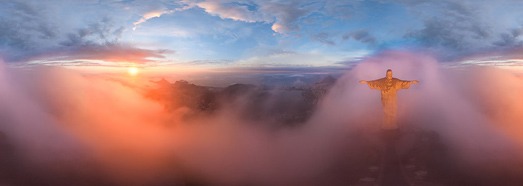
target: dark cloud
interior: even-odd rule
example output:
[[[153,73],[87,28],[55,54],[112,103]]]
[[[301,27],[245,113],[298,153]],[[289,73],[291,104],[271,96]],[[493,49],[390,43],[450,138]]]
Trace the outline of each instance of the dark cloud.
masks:
[[[499,47],[506,48],[518,47],[522,45],[521,34],[521,23],[514,18],[518,17],[518,13],[510,10],[511,7],[522,5],[518,1],[506,0],[497,2],[475,1],[454,1],[450,0],[440,1],[421,1],[399,0],[397,2],[406,6],[414,16],[418,16],[422,22],[422,27],[418,29],[414,29],[404,35],[404,39],[412,39],[419,47],[433,51],[443,59],[454,61],[459,58],[472,54],[493,50],[499,50]],[[505,13],[499,7],[504,7],[507,9]]]
[[[4,10],[0,15],[0,54],[9,62],[26,62],[34,60],[38,60],[44,62],[75,60],[96,60],[113,62],[147,63],[159,58],[164,58],[164,54],[174,52],[170,50],[154,50],[137,48],[129,44],[120,42],[120,39],[126,27],[116,23],[111,17],[103,16],[100,19],[94,18],[86,24],[69,28],[67,25],[53,25],[54,20],[49,16],[49,11],[41,8],[37,8],[34,2],[8,2],[0,9]],[[85,62],[86,65],[91,65],[91,62]]]
[[[367,30],[357,30],[359,31],[355,31],[349,32],[343,35],[342,38],[344,40],[352,39],[357,41],[371,45],[377,44],[376,43],[376,38],[371,35]]]
[[[354,14],[357,10],[361,2],[357,1],[348,2],[346,1],[328,0],[328,2],[327,0],[322,8],[322,12],[323,10],[324,14],[329,15],[342,20],[347,20],[353,17]]]
[[[46,21],[46,15],[39,10],[28,3],[22,2],[3,2],[0,8],[1,11],[0,16],[0,53],[9,60],[18,58],[23,56],[24,54],[33,52],[46,45],[45,42],[49,42],[53,39],[57,38],[58,32],[51,23]]]
[[[96,22],[88,25],[87,27],[78,29],[71,33],[67,34],[66,40],[61,42],[60,45],[69,47],[72,46],[81,46],[99,44],[106,44],[117,43],[124,29],[124,26],[116,27],[110,19],[106,17],[101,20],[100,22]]]
[[[452,27],[451,22],[447,22],[435,19],[425,21],[424,28],[420,30],[413,32],[407,34],[406,37],[410,37],[414,38],[424,46],[433,47],[443,47],[447,48],[448,47],[454,49],[463,49],[469,46],[469,44],[463,41],[463,37],[467,36],[463,33],[456,33],[454,28]]]
[[[499,40],[493,43],[495,45],[503,47],[519,47],[523,46],[523,28],[519,28],[517,29],[513,29],[510,31],[506,33],[503,33],[499,35]]]
[[[325,32],[321,32],[312,36],[312,39],[320,42],[324,44],[330,45],[332,46],[337,44],[331,39],[331,35]]]
[[[479,19],[480,12],[474,10],[474,6],[468,6],[460,2],[446,1],[438,5],[431,2],[429,6],[434,6],[436,11],[435,15],[423,19],[423,28],[406,34],[406,38],[414,38],[421,44],[428,47],[443,47],[452,50],[466,50],[483,45],[484,47],[486,43],[478,45],[481,41],[490,37],[491,31],[488,26]]]
[[[25,3],[21,2],[8,2],[6,8],[11,9],[11,11],[7,11],[11,14],[11,20],[16,21],[15,25],[10,25],[19,31],[24,31],[29,33],[33,33],[40,39],[45,39],[56,38],[57,32],[50,23],[43,21],[48,17],[36,7],[34,7],[30,4]]]

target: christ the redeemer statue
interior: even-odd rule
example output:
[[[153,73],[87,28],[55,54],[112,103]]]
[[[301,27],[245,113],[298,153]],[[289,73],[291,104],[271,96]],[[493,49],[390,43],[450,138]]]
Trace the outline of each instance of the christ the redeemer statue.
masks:
[[[383,107],[384,115],[384,120],[383,124],[381,128],[387,130],[397,129],[398,127],[396,118],[397,114],[397,91],[401,89],[408,89],[411,84],[416,84],[420,82],[416,80],[410,81],[400,80],[392,77],[392,70],[388,69],[386,73],[386,77],[380,79],[369,81],[362,80],[358,82],[362,84],[366,84],[372,89],[376,89],[381,91],[381,99]]]

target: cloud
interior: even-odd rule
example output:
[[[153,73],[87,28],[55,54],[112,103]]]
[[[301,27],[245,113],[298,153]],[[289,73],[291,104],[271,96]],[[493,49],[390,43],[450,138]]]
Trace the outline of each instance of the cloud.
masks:
[[[332,40],[330,35],[329,34],[325,32],[321,32],[321,33],[316,34],[312,36],[313,39],[325,44],[333,46],[337,44]]]
[[[83,28],[80,28],[73,32],[68,34],[65,40],[59,43],[60,47],[53,48],[43,52],[39,55],[32,56],[30,60],[58,60],[62,61],[73,60],[98,60],[108,62],[141,63],[145,63],[154,61],[154,59],[165,58],[164,54],[173,53],[174,51],[165,49],[159,50],[144,49],[135,47],[130,44],[122,43],[119,40],[125,28],[123,26],[115,27],[114,22],[108,18],[105,18],[98,22],[90,24]]]
[[[180,2],[174,4],[176,5],[162,5],[163,9],[159,10],[155,10],[149,11],[143,14],[141,18],[133,23],[134,27],[133,26],[133,30],[137,30],[136,29],[139,25],[144,23],[151,19],[161,17],[162,15],[171,14],[175,12],[180,11],[186,10],[193,7],[195,5],[186,4],[182,1]],[[177,8],[172,8],[170,7],[174,6]]]
[[[327,0],[326,0],[323,8],[322,7],[322,12],[326,15],[331,16],[337,18],[341,20],[348,20],[352,18],[361,7],[361,3],[364,1],[352,1],[348,2],[348,1]]]
[[[71,33],[67,34],[66,40],[59,43],[59,44],[66,47],[82,46],[93,45],[100,45],[113,44],[118,43],[122,33],[124,30],[124,26],[117,27],[116,28],[112,21],[106,17],[98,22],[90,24],[83,28],[79,28]]]
[[[291,31],[299,30],[299,24],[298,22],[301,17],[308,15],[314,11],[314,9],[304,6],[297,6],[293,1],[285,3],[281,2],[279,3],[267,4],[261,8],[266,11],[270,14],[275,16],[276,20],[273,25],[272,29],[276,32],[281,33],[287,33]]]
[[[224,19],[229,19],[247,22],[263,22],[272,24],[271,28],[274,32],[281,33],[287,33],[293,31],[297,31],[300,27],[300,19],[318,10],[323,6],[318,6],[314,5],[314,2],[295,1],[251,1],[248,3],[240,3],[228,0],[221,0],[219,1],[198,1],[193,4],[203,9],[209,14],[218,16]]]
[[[358,83],[362,79],[382,78],[387,68],[391,68],[400,79],[419,79],[421,83],[399,93],[398,118],[407,135],[416,130],[431,131],[441,138],[437,142],[446,147],[444,152],[435,151],[430,154],[451,165],[456,174],[441,172],[458,183],[481,183],[486,178],[510,175],[520,178],[521,170],[511,166],[520,165],[523,142],[521,131],[523,100],[520,94],[523,90],[522,79],[507,71],[491,68],[472,68],[456,70],[443,68],[433,57],[414,53],[391,51],[367,58],[342,76],[326,94],[310,119],[301,125],[293,127],[275,127],[271,121],[242,119],[238,114],[246,109],[240,105],[252,104],[249,93],[239,94],[222,109],[210,116],[199,116],[191,120],[183,120],[189,109],[181,108],[170,112],[163,106],[163,102],[147,98],[142,93],[142,83],[122,78],[116,79],[103,76],[87,76],[61,68],[36,68],[25,70],[9,68],[0,63],[0,129],[14,148],[6,154],[11,162],[0,169],[14,175],[6,180],[7,184],[20,185],[48,184],[53,185],[74,185],[89,183],[97,185],[143,185],[186,184],[191,181],[215,185],[331,185],[347,185],[347,173],[367,170],[368,166],[354,167],[369,160],[369,155],[378,150],[378,126],[382,119],[375,113],[382,113],[378,92]],[[277,99],[268,92],[259,96],[264,105],[294,98],[294,93]],[[498,169],[502,174],[482,174],[491,169]],[[307,72],[298,67],[294,72]]]
[[[1,8],[6,10],[0,13],[0,26],[0,42],[3,46],[0,50],[6,60],[12,62],[23,61],[37,55],[62,48],[74,46],[99,44],[108,43],[116,43],[118,39],[123,31],[124,27],[117,27],[111,19],[105,17],[100,20],[92,21],[95,22],[83,28],[75,29],[68,28],[65,21],[57,24],[58,20],[53,19],[53,15],[47,8],[51,8],[31,1],[26,2],[9,2]]]
[[[132,46],[132,44],[122,43],[120,40],[126,28],[115,20],[109,16],[103,16],[88,23],[83,22],[74,27],[69,27],[68,22],[62,22],[61,25],[53,25],[57,20],[50,19],[52,15],[49,11],[51,7],[33,2],[10,2],[1,7],[6,10],[1,14],[0,25],[0,41],[2,48],[0,48],[0,53],[8,62],[23,62],[38,61],[44,63],[49,63],[58,62],[61,64],[71,61],[77,61],[74,65],[79,65],[77,60],[96,60],[110,62],[141,63],[145,63],[153,61],[160,58],[164,58],[166,53],[172,53],[175,51],[162,49],[145,49]],[[91,65],[94,63],[86,61],[84,65]],[[150,18],[154,14],[149,14],[145,16]]]
[[[246,59],[241,59],[237,61],[234,65],[238,67],[282,67],[286,66],[291,67],[308,67],[329,66],[333,65],[336,66],[335,62],[336,63],[340,58],[339,54],[334,54],[328,55],[317,52],[312,51],[310,52],[294,52],[290,53],[288,52],[278,53],[274,53],[270,55],[262,56],[256,56],[250,57]]]
[[[54,185],[75,185],[79,183],[115,184],[120,185],[138,184],[143,185],[184,184],[191,181],[202,181],[220,185],[238,185],[254,183],[265,185],[303,185],[299,183],[321,183],[315,175],[321,173],[333,158],[337,158],[336,146],[348,147],[353,143],[344,141],[332,142],[342,132],[326,132],[327,125],[319,125],[274,131],[269,122],[251,121],[241,119],[237,114],[242,108],[235,104],[248,103],[241,95],[214,115],[190,120],[182,119],[189,109],[181,108],[171,112],[165,109],[162,102],[150,99],[143,95],[140,90],[144,85],[124,78],[117,80],[103,76],[85,76],[78,73],[60,68],[36,68],[26,71],[2,67],[0,75],[0,103],[5,106],[0,108],[0,121],[6,125],[0,125],[0,131],[4,132],[11,143],[17,150],[12,152],[15,156],[7,167],[0,167],[2,171],[6,169],[12,171],[6,182],[13,183],[35,184],[29,177],[37,177],[40,184],[44,183]],[[62,177],[66,172],[76,176]],[[341,124],[329,127],[344,128]],[[268,102],[276,100],[270,96]]]
[[[438,19],[433,19],[425,21],[423,29],[418,31],[412,32],[406,35],[408,37],[412,37],[414,38],[423,45],[427,47],[442,47],[447,49],[460,50],[464,50],[476,47],[474,43],[479,40],[484,39],[488,36],[485,31],[483,31],[473,23],[467,23],[467,25],[460,25],[464,23],[461,23],[453,21],[446,21]],[[485,46],[483,44],[479,46]]]
[[[499,41],[494,42],[494,46],[495,45],[502,47],[519,47],[523,46],[523,26],[519,28],[515,28],[510,30],[506,33],[501,33],[499,36]]]
[[[271,28],[274,32],[281,33],[287,33],[299,30],[302,23],[302,19],[314,13],[317,13],[341,19],[348,19],[359,2],[341,2],[332,0],[328,0],[319,2],[313,1],[300,1],[296,0],[290,1],[283,1],[279,0],[273,1],[263,1],[259,0],[249,1],[219,0],[183,0],[177,3],[182,7],[171,9],[167,6],[162,6],[163,8],[159,10],[148,11],[142,18],[135,22],[135,26],[144,22],[151,18],[160,17],[161,15],[173,13],[175,11],[182,11],[197,7],[202,9],[207,13],[221,18],[250,23],[259,22],[271,24]]]
[[[145,14],[137,21],[133,23],[134,27],[133,28],[134,31],[138,26],[139,25],[145,22],[150,19],[159,17],[163,15],[164,14],[172,13],[172,11],[165,11],[161,10],[163,11],[152,11]]]
[[[523,73],[521,66],[523,66],[523,47],[516,47],[512,46],[510,47],[504,47],[494,50],[481,51],[459,58],[455,59],[453,65],[457,67],[470,66],[492,66],[506,69],[515,71],[518,73]]]
[[[364,43],[371,45],[375,45],[377,41],[376,42],[376,38],[371,35],[368,31],[364,30],[359,30],[357,31],[352,31],[342,35],[342,39],[345,40],[351,39]]]
[[[233,1],[203,1],[195,4],[199,7],[205,10],[209,14],[221,17],[223,19],[230,19],[239,21],[252,22],[265,21],[263,17],[255,10],[249,10],[250,7],[254,7],[258,6],[254,4],[241,3],[237,3]]]
[[[11,59],[22,57],[28,50],[29,52],[37,50],[41,47],[47,46],[46,42],[50,42],[54,39],[58,38],[58,31],[52,23],[46,21],[48,17],[41,10],[29,3],[23,2],[15,2],[11,1],[9,2],[5,2],[0,8],[1,11],[0,16],[0,53],[4,53],[3,58]]]
[[[513,7],[523,5],[518,1],[506,0],[497,2],[477,1],[400,1],[396,1],[402,4],[415,16],[419,16],[423,26],[419,29],[414,29],[403,36],[408,39],[413,39],[424,48],[436,49],[441,56],[453,58],[461,55],[465,56],[470,53],[492,49],[501,46],[517,46],[521,44],[521,39],[518,33],[523,23],[514,18],[519,17],[523,14],[518,11],[513,11]]]
[[[388,51],[365,59],[342,77],[338,81],[325,104],[338,104],[344,106],[345,110],[321,110],[331,114],[347,114],[357,117],[375,117],[375,115],[364,116],[358,107],[365,103],[380,106],[379,99],[379,94],[364,94],[370,91],[366,86],[358,85],[358,80],[370,80],[382,77],[387,69],[392,69],[395,76],[401,79],[411,80],[415,79],[420,80],[419,86],[415,86],[406,91],[400,91],[397,98],[404,103],[399,102],[400,123],[419,127],[437,132],[452,153],[459,161],[473,164],[478,167],[488,168],[490,163],[498,161],[508,163],[518,160],[518,154],[522,152],[523,140],[517,133],[521,132],[519,123],[523,118],[518,114],[523,108],[522,99],[516,96],[516,91],[523,88],[522,79],[512,72],[491,67],[470,67],[457,69],[441,68],[441,63],[431,56],[406,52],[394,51]],[[504,104],[510,104],[509,109],[501,109]],[[497,156],[502,150],[506,156]],[[350,109],[354,112],[345,112]],[[353,97],[352,95],[362,95]]]
[[[173,51],[165,50],[153,50],[137,48],[129,46],[123,45],[94,45],[88,46],[73,47],[69,49],[55,52],[48,52],[42,56],[37,56],[32,59],[40,59],[45,61],[45,59],[58,59],[63,61],[72,60],[99,60],[109,62],[139,63],[145,63],[155,61],[154,59],[163,58],[165,57],[164,54],[173,53]]]
[[[193,2],[194,6],[204,9],[208,14],[218,16],[223,19],[230,19],[238,21],[249,22],[249,23],[256,22],[262,22],[271,23],[275,21],[275,16],[267,13],[264,10],[265,3],[261,2],[255,1],[248,3],[238,3],[234,1],[226,0],[220,0],[216,1],[199,1]],[[276,33],[278,29],[282,29],[282,25],[274,23],[272,27]]]

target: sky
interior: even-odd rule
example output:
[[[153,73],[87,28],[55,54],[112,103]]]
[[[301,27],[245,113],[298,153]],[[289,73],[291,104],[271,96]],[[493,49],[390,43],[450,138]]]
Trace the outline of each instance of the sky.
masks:
[[[363,59],[390,50],[404,50],[430,54],[443,64],[451,66],[472,65],[492,65],[511,68],[520,68],[523,64],[523,7],[523,1],[513,0],[486,1],[480,0],[355,0],[349,1],[327,0],[242,0],[238,1],[224,0],[66,0],[0,0],[0,58],[10,65],[27,67],[45,65],[71,67],[85,69],[102,69],[132,66],[167,71],[175,69],[196,70],[213,68],[226,69],[243,68],[266,69],[296,69],[349,68]]]

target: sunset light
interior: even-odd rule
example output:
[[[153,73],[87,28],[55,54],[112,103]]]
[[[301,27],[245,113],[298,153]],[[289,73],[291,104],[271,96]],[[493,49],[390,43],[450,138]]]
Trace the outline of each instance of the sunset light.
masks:
[[[127,71],[129,75],[134,76],[138,75],[139,71],[140,70],[136,67],[128,67]]]

